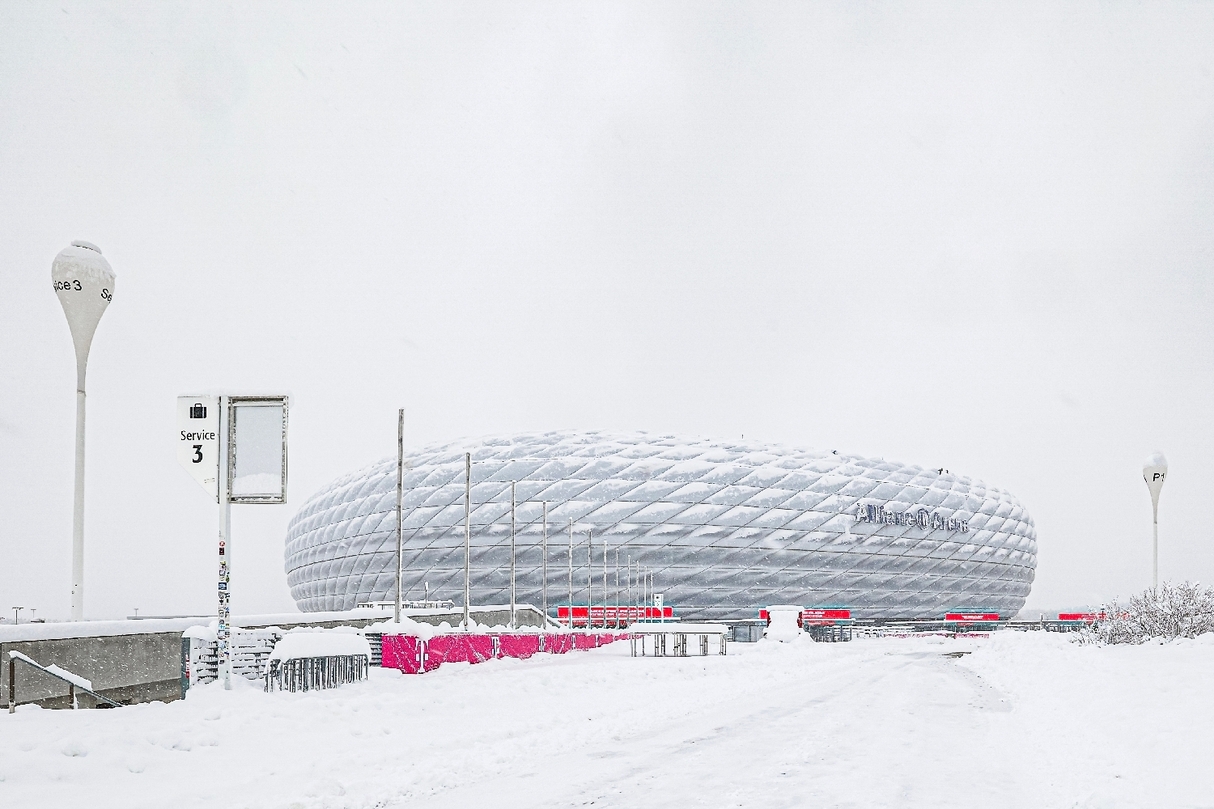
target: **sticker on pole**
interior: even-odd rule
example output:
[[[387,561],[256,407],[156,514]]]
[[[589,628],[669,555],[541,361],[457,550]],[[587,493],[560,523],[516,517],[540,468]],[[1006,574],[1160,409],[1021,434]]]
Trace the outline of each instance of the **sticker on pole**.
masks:
[[[218,396],[204,395],[178,396],[177,405],[178,448],[177,453],[178,462],[212,498],[218,501],[219,487],[220,429],[220,402]]]

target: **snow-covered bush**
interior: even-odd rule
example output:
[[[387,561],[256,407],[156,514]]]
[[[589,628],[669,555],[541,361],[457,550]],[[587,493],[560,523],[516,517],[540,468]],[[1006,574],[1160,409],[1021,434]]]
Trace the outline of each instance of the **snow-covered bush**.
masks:
[[[1208,632],[1214,632],[1214,588],[1202,587],[1197,583],[1184,582],[1179,584],[1164,583],[1158,590],[1147,590],[1122,603],[1115,600],[1100,609],[1097,620],[1081,633],[1081,642],[1102,644],[1141,643],[1154,639],[1193,638]]]

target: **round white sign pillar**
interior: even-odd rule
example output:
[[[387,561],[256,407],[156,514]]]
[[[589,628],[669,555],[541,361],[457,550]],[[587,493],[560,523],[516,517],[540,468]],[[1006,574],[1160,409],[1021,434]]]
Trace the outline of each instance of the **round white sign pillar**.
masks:
[[[86,368],[92,340],[100,318],[112,300],[115,286],[115,274],[97,246],[81,241],[75,241],[56,256],[51,267],[54,288],[66,315],[74,343],[77,363],[77,391],[74,504],[73,509],[73,533],[71,617],[74,621],[83,619],[84,585],[84,496]]]
[[[1146,459],[1143,466],[1143,476],[1151,494],[1153,510],[1153,567],[1152,590],[1158,590],[1158,506],[1159,496],[1168,471],[1166,457],[1160,452],[1156,452]]]

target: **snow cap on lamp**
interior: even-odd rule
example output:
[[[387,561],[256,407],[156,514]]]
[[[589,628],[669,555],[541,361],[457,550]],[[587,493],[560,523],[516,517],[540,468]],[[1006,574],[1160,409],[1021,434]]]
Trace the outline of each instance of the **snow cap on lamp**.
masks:
[[[74,342],[77,360],[78,390],[83,390],[86,365],[93,337],[100,319],[113,297],[116,275],[95,244],[77,240],[60,252],[53,261],[52,272],[54,288],[66,315]]]

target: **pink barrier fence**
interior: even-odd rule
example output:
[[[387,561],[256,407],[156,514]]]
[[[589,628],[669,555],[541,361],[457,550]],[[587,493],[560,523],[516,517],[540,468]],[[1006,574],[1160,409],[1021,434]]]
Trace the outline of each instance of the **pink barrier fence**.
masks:
[[[448,662],[457,662],[480,663],[494,657],[494,646],[493,637],[488,635],[439,635],[426,642],[423,660],[424,671],[431,671]]]
[[[382,667],[387,668],[394,668],[413,675],[421,670],[422,653],[424,644],[419,637],[400,635],[382,635]]]
[[[561,634],[549,633],[543,635],[543,651],[548,653],[559,654],[567,653],[573,649],[573,636],[568,634]]]
[[[538,653],[562,654],[575,650],[591,649],[630,637],[627,633],[575,633],[463,634],[438,635],[428,640],[406,635],[382,635],[382,666],[413,674],[435,670],[444,663],[455,662],[479,663],[494,657],[526,659]]]
[[[498,656],[526,659],[541,651],[541,636],[537,634],[527,634],[525,635],[502,635],[498,637]]]

